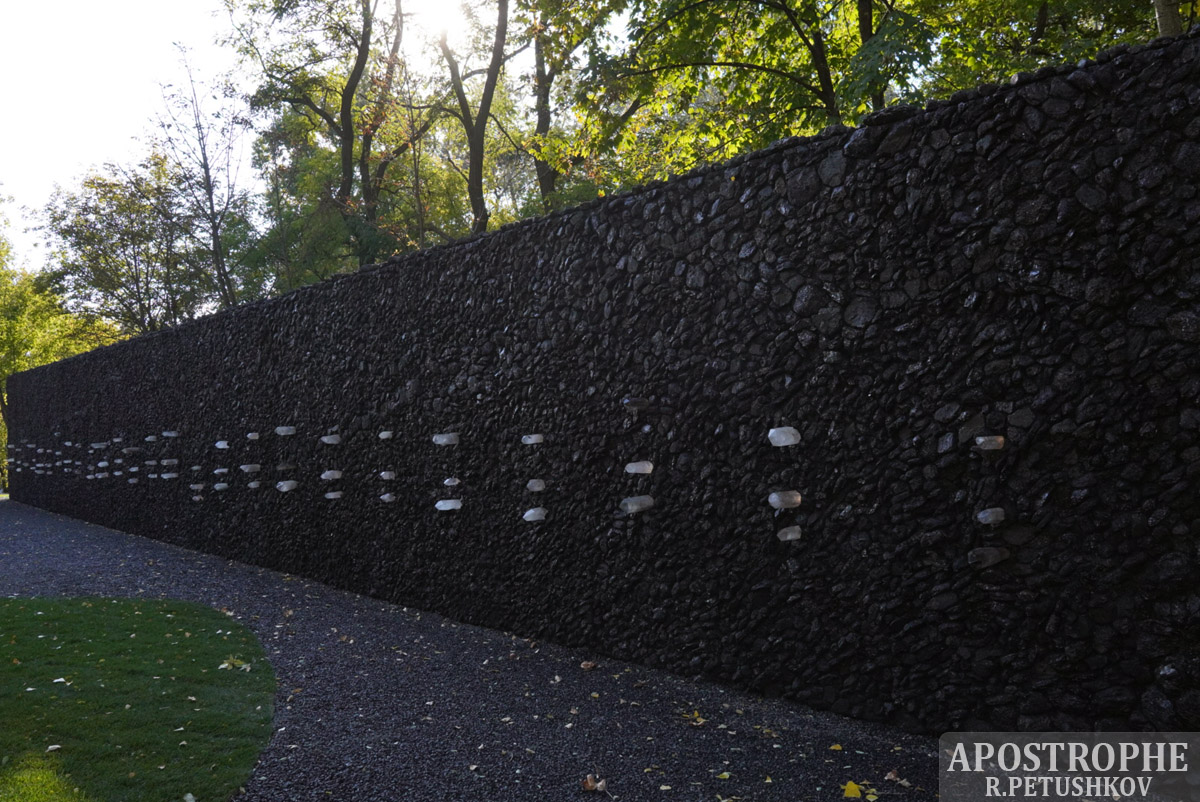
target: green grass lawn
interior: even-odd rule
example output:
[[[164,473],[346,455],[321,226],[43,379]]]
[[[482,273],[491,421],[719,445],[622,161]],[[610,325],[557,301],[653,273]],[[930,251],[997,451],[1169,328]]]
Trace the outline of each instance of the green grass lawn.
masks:
[[[113,802],[117,801],[182,802],[188,794],[198,802],[225,802],[248,777],[271,733],[275,677],[258,641],[250,631],[218,610],[186,602],[95,598],[63,599],[0,599],[0,802]]]

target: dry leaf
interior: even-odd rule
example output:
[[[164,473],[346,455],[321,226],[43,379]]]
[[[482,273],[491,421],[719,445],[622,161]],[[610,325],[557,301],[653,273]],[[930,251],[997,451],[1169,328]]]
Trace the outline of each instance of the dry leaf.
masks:
[[[716,778],[724,780],[729,779],[731,775],[728,771],[726,771],[716,775]]]
[[[598,790],[599,784],[595,775],[593,774],[588,774],[581,782],[582,790],[587,791],[594,791]]]
[[[829,747],[830,750],[837,751],[842,751],[843,747],[839,744],[834,744]]]
[[[582,661],[579,667],[583,670],[591,670],[595,668],[597,664],[592,661]]]
[[[861,787],[853,781],[848,781],[845,785],[841,786],[844,791],[843,798],[861,798],[862,796]]]

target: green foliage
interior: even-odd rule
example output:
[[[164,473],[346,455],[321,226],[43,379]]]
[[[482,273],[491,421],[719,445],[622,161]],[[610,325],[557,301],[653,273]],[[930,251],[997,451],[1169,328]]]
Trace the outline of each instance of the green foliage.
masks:
[[[30,787],[49,792],[48,800],[180,800],[188,793],[201,800],[228,799],[245,780],[271,733],[275,678],[254,634],[219,611],[193,603],[123,599],[19,599],[0,599],[0,686],[8,690],[0,696],[0,762],[0,800],[8,788]]]
[[[318,220],[321,239],[340,234],[340,242],[316,243],[312,237],[286,236],[268,244],[276,264],[283,253],[297,247],[309,260],[301,270],[288,270],[280,288],[288,288],[301,277],[328,275],[338,269],[335,253],[344,248],[358,267],[385,258],[403,247],[387,224],[388,194],[394,192],[394,175],[406,155],[432,124],[432,115],[423,109],[414,123],[415,87],[404,65],[400,48],[404,31],[399,0],[389,4],[335,0],[225,0],[237,27],[230,41],[254,70],[259,86],[249,99],[251,108],[271,119],[270,148],[277,166],[286,153],[288,163],[300,169],[313,157],[323,153],[316,176],[320,189],[295,183],[293,208],[303,219]],[[295,220],[273,209],[275,222],[293,228]],[[341,216],[344,225],[339,231],[328,223],[331,210]],[[271,191],[280,201],[282,185],[272,184]]]
[[[1077,60],[1117,44],[1149,40],[1155,35],[1152,5],[1112,0],[798,0],[633,0],[628,45],[620,50],[594,48],[587,79],[579,85],[578,108],[586,129],[590,163],[601,184],[618,187],[687,170],[700,163],[728,158],[790,135],[815,133],[830,123],[850,123],[890,102],[920,102],[989,81],[1004,80],[1014,72]],[[1193,3],[1184,7],[1185,17],[1194,18]]]
[[[1116,45],[1149,41],[1157,35],[1151,3],[1132,3],[1120,0],[912,0],[910,10],[935,32],[935,59],[921,79],[920,97],[937,97],[982,83],[1003,81],[1016,72],[1077,61]]]
[[[213,278],[205,263],[192,257],[187,215],[179,208],[176,190],[182,179],[165,157],[153,152],[132,170],[109,165],[105,174],[92,174],[84,179],[78,193],[57,189],[45,211],[47,229],[56,242],[54,275],[73,309],[97,314],[116,323],[126,333],[137,334],[155,331],[196,317],[214,296]]]

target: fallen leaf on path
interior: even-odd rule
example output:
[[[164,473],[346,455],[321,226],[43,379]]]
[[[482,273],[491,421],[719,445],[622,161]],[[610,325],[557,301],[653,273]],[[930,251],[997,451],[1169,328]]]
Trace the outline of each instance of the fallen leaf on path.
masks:
[[[846,798],[861,798],[862,794],[861,787],[853,781],[848,781],[845,785],[841,786],[844,792],[843,797]]]
[[[585,791],[597,791],[602,792],[606,791],[606,779],[597,778],[595,774],[588,774],[581,782],[582,789]]]

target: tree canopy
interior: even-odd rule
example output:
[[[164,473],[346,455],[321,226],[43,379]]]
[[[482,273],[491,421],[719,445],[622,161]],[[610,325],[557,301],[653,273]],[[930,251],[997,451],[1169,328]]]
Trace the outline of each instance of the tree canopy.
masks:
[[[1117,44],[1141,42],[1195,23],[1196,0],[775,0],[453,0],[438,11],[460,13],[454,28],[440,32],[426,22],[431,0],[225,0],[231,25],[224,43],[241,57],[241,94],[214,76],[193,76],[164,92],[165,104],[143,158],[133,165],[108,165],[55,194],[44,214],[55,247],[49,267],[68,308],[101,316],[128,333],[146,332],[409,252],[763,147],[782,137],[815,133],[829,125],[854,125],[863,115],[895,103],[918,102],[1045,65],[1073,62]],[[235,165],[244,141],[257,175],[242,179]]]

